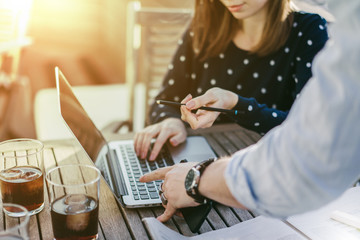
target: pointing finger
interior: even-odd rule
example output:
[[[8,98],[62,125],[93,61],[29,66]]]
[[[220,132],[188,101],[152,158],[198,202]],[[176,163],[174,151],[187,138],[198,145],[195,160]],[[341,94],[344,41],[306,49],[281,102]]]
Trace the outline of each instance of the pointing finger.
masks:
[[[162,179],[164,179],[167,172],[169,172],[173,167],[174,166],[170,166],[166,167],[160,168],[152,172],[146,174],[140,177],[139,180],[141,182],[147,182]]]

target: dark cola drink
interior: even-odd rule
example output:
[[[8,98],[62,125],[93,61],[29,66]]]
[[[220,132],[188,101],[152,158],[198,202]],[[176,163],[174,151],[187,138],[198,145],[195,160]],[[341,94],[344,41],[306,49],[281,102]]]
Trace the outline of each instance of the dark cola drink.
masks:
[[[3,170],[0,173],[0,183],[2,198],[3,203],[13,203],[21,205],[25,207],[30,212],[35,210],[42,209],[44,202],[44,184],[42,171],[39,168],[31,166],[18,166]],[[9,208],[5,209],[9,212],[14,212]]]
[[[67,195],[61,198],[54,200],[51,206],[51,216],[54,235],[55,239],[58,240],[72,239],[87,240],[97,239],[98,231],[98,202],[94,198],[87,196],[83,194],[73,194],[71,195]]]

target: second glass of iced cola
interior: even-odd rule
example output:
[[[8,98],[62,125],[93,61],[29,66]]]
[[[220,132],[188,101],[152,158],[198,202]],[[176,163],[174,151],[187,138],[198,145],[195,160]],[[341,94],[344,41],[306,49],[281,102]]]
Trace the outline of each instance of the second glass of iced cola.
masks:
[[[78,165],[64,165],[53,168],[47,171],[46,176],[47,185],[49,190],[49,198],[54,239],[58,240],[67,239],[73,239],[90,240],[97,239],[98,235],[99,192],[100,184],[100,172],[96,167],[88,165],[76,164]]]

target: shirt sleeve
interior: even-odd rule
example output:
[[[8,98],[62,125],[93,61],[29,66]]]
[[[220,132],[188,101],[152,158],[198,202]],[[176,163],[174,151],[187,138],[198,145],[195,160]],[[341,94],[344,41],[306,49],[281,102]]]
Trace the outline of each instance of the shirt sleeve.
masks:
[[[331,37],[324,50],[315,58],[313,70],[314,76],[306,85],[302,91],[301,95],[295,102],[286,120],[267,134],[256,144],[234,154],[225,172],[225,178],[228,186],[234,197],[241,203],[250,209],[261,214],[283,218],[288,216],[317,208],[335,199],[354,183],[360,176],[360,130],[358,123],[360,116],[360,83],[359,79],[360,73],[359,67],[360,63],[360,16],[357,12],[360,7],[360,2],[356,0],[346,2],[333,0],[332,5],[339,14],[335,14],[337,21],[330,29]]]
[[[168,67],[168,71],[163,81],[162,88],[157,96],[156,96],[155,100],[162,100],[174,101],[178,102],[185,98],[189,92],[191,81],[190,83],[191,76],[190,71],[192,64],[194,56],[192,45],[192,38],[191,33],[188,29],[178,43],[179,45],[171,63],[170,63]],[[161,105],[156,104],[156,102],[151,106],[149,114],[150,123],[153,124],[161,121],[167,118],[172,117],[181,118],[180,108],[171,106]]]
[[[301,23],[293,22],[298,25],[296,28],[298,37],[300,40],[295,53],[292,65],[293,72],[290,86],[292,90],[291,94],[293,101],[298,97],[300,92],[306,83],[312,76],[311,66],[315,56],[324,46],[328,38],[326,20],[315,14],[309,14],[305,20]],[[237,105],[233,108],[243,113],[235,117],[235,121],[239,124],[249,129],[257,132],[263,134],[282,123],[288,115],[288,111],[284,111],[270,107],[265,104],[261,104],[254,98],[246,98],[239,95]]]

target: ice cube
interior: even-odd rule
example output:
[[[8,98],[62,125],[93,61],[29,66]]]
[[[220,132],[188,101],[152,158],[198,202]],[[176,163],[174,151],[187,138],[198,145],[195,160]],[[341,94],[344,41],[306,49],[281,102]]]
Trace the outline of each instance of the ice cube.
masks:
[[[36,172],[30,171],[28,171],[24,173],[21,176],[21,178],[27,181],[31,181],[37,179],[39,176],[40,175]]]
[[[83,204],[71,204],[67,206],[65,210],[65,213],[70,214],[76,214],[85,212],[87,209],[87,205]]]
[[[2,170],[0,173],[0,177],[4,179],[5,180],[15,180],[20,178],[23,173],[24,172],[20,169],[16,168],[12,168],[10,169]]]
[[[66,226],[67,228],[72,230],[73,231],[82,231],[86,229],[89,224],[90,217],[90,213],[92,212],[83,212],[85,213],[81,213],[72,215],[67,215],[66,220]]]
[[[86,206],[86,207],[89,206],[90,203],[88,197],[86,195],[82,194],[71,194],[73,195],[67,195],[64,201],[65,204],[68,205],[80,204]]]

